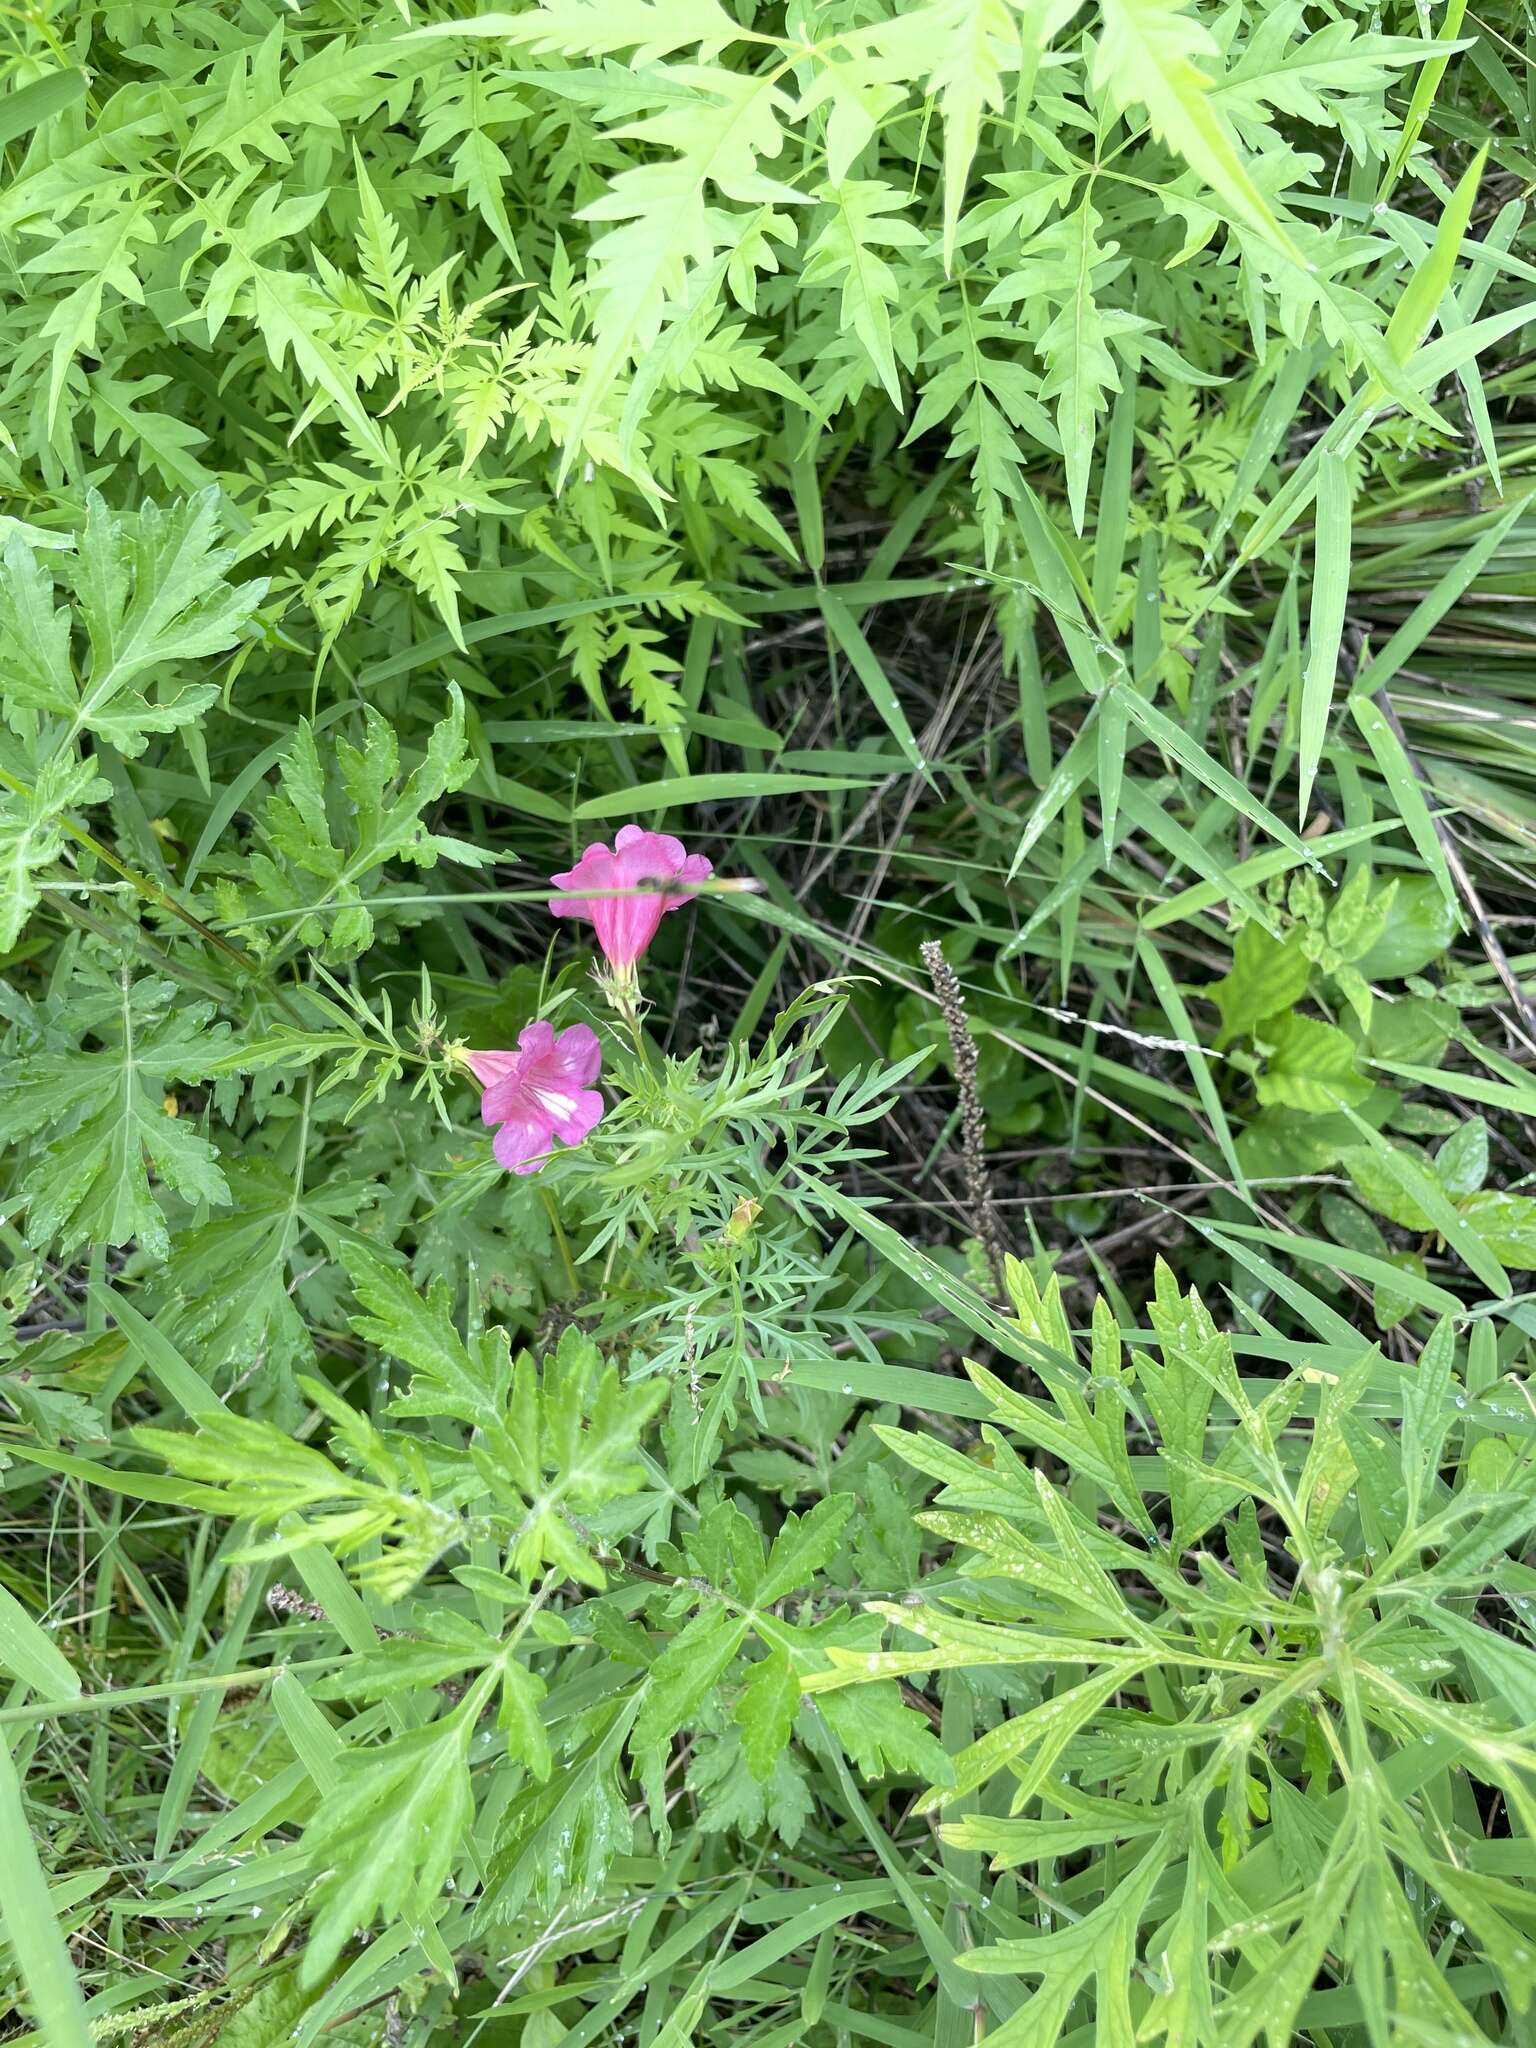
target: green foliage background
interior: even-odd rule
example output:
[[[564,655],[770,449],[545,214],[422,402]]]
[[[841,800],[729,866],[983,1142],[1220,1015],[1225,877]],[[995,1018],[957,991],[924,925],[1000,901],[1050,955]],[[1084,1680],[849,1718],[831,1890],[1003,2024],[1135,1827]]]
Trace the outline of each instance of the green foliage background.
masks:
[[[0,1490],[0,2032],[20,2043],[714,2045],[1529,2043],[1536,1974],[1533,950],[1532,76],[1522,1],[1178,0],[567,0],[484,16],[418,3],[38,4],[0,17],[0,1143]],[[605,1024],[580,933],[549,923],[546,876],[627,820],[680,834],[732,882],[666,923],[645,965],[646,1043],[609,1053],[610,1110],[590,1142],[525,1179],[495,1167],[458,1050],[509,1046],[533,1015]],[[991,1221],[963,1156],[960,1051],[918,952],[939,939],[975,1032]]]

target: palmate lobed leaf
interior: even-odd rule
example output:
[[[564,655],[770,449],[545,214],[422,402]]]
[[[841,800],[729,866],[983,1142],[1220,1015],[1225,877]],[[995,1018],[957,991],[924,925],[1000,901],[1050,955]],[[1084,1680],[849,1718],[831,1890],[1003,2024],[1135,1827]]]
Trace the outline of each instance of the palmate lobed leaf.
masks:
[[[42,893],[42,877],[54,866],[71,841],[69,811],[99,801],[109,793],[110,785],[100,776],[95,764],[60,752],[47,761],[26,794],[8,791],[0,793],[0,951],[14,946]]]
[[[297,943],[314,947],[330,962],[345,963],[370,946],[375,928],[368,898],[381,887],[381,871],[394,860],[429,869],[444,859],[466,867],[483,867],[497,858],[494,849],[430,829],[422,814],[470,778],[477,763],[467,750],[463,695],[450,683],[448,715],[432,726],[423,757],[402,777],[399,743],[388,721],[370,706],[364,709],[362,746],[338,735],[324,760],[311,722],[301,719],[279,763],[277,789],[268,792],[258,828],[259,849],[246,862],[245,885],[229,880],[218,885],[222,907],[251,945],[286,953]]]
[[[265,1381],[287,1382],[291,1374],[314,1367],[314,1343],[299,1303],[299,1280],[313,1273],[318,1249],[335,1257],[351,1240],[351,1226],[373,1191],[344,1180],[310,1187],[296,1200],[293,1178],[268,1162],[248,1155],[224,1165],[230,1189],[230,1209],[193,1228],[178,1232],[155,1291],[159,1322],[174,1341],[187,1344],[207,1359],[241,1374],[257,1368]],[[242,1074],[254,1070],[248,1039],[240,1053],[220,1055]]]
[[[100,495],[91,491],[70,577],[89,652],[78,679],[71,658],[68,614],[52,606],[52,576],[46,563],[14,535],[7,543],[0,607],[6,630],[1,653],[10,705],[40,711],[66,723],[66,744],[81,733],[95,734],[130,756],[142,752],[150,734],[182,727],[204,710],[216,693],[211,684],[165,690],[180,664],[228,650],[251,619],[267,587],[259,580],[236,586],[227,580],[234,553],[218,544],[220,513],[217,492],[211,488],[165,511],[147,502],[133,521],[111,512]],[[157,685],[151,695],[141,686],[148,677]]]
[[[358,1301],[368,1313],[352,1318],[355,1331],[413,1369],[409,1389],[389,1402],[391,1415],[451,1417],[473,1431],[475,1460],[511,1513],[506,1516],[509,1568],[527,1580],[548,1566],[599,1590],[607,1583],[584,1518],[639,1488],[644,1471],[635,1454],[647,1423],[665,1398],[665,1387],[655,1379],[626,1387],[589,1338],[570,1326],[539,1366],[526,1351],[511,1359],[505,1330],[491,1328],[466,1341],[457,1328],[450,1289],[440,1277],[423,1294],[409,1274],[354,1245],[345,1254]],[[801,1547],[813,1564],[827,1549],[813,1541]]]
[[[27,1230],[33,1243],[122,1245],[136,1240],[161,1257],[170,1244],[165,1216],[152,1188],[151,1175],[191,1204],[228,1202],[229,1189],[214,1146],[180,1119],[165,1086],[175,1080],[197,1080],[229,1041],[229,1026],[212,1023],[209,1004],[173,1008],[176,989],[170,981],[134,978],[126,971],[95,993],[96,1024],[105,1043],[100,1050],[38,1051],[17,1063],[0,1087],[0,1143],[38,1137],[44,1141],[23,1184],[28,1196]]]
[[[354,1247],[347,1254],[348,1270],[358,1302],[368,1312],[350,1319],[357,1334],[413,1368],[410,1390],[390,1403],[395,1414],[434,1414],[452,1417],[501,1441],[512,1377],[504,1333],[486,1332],[470,1346],[460,1335],[452,1310],[451,1292],[440,1277],[424,1294],[407,1272]]]
[[[1473,1776],[1512,1787],[1523,1811],[1530,1805],[1527,1697],[1536,1659],[1457,1612],[1462,1569],[1480,1570],[1466,1545],[1446,1546],[1453,1520],[1425,1523],[1419,1542],[1442,1563],[1419,1572],[1419,1546],[1397,1548],[1361,1597],[1341,1564],[1366,1538],[1345,1532],[1345,1550],[1315,1548],[1324,1531],[1351,1529],[1355,1486],[1372,1504],[1368,1559],[1391,1547],[1447,1462],[1467,1401],[1455,1391],[1455,1330],[1440,1324],[1403,1390],[1401,1439],[1361,1431],[1357,1417],[1381,1369],[1365,1346],[1346,1375],[1326,1375],[1312,1428],[1291,1451],[1284,1439],[1304,1387],[1301,1374],[1278,1380],[1258,1411],[1234,1371],[1229,1340],[1164,1268],[1148,1318],[1161,1343],[1161,1366],[1138,1357],[1133,1374],[1155,1418],[1177,1552],[1212,1522],[1195,1493],[1217,1465],[1277,1519],[1300,1572],[1273,1606],[1277,1637],[1248,1637],[1271,1565],[1240,1533],[1252,1524],[1252,1502],[1213,1539],[1236,1567],[1235,1583],[1208,1553],[1199,1585],[1125,1549],[1126,1586],[1149,1574],[1158,1588],[1162,1627],[1180,1610],[1191,1632],[1184,1645],[1131,1650],[1100,1622],[1083,1626],[1081,1660],[1091,1675],[1001,1722],[956,1759],[955,1785],[935,1788],[926,1803],[939,1805],[1005,1772],[1015,1816],[1045,1800],[1040,1818],[951,1822],[946,1837],[1018,1861],[1126,1842],[1074,1896],[1103,1902],[1058,1934],[1048,1913],[1040,1932],[983,1946],[966,1966],[1038,1980],[1003,2031],[1054,2040],[1094,1970],[1093,2023],[1098,2030],[1133,2027],[1155,2039],[1180,2011],[1221,2041],[1293,2036],[1315,2008],[1390,2016],[1431,2006],[1465,2034],[1472,2024],[1419,1931],[1414,1889],[1436,1863],[1411,1796],[1416,1746],[1449,1740]],[[935,1609],[886,1609],[889,1619],[930,1639],[936,1669],[970,1653],[978,1671],[1006,1656],[1060,1658],[1060,1600],[1076,1598],[1073,1522],[1036,1521],[1021,1495],[993,1540],[984,1514],[939,1516],[943,1534],[982,1553]],[[1345,1734],[1323,1776],[1339,1785],[1322,1808],[1302,1801],[1280,1765],[1294,1700],[1316,1678]],[[1522,1900],[1452,1885],[1517,2007],[1530,1997],[1531,1949],[1503,1916]],[[1533,1514],[1529,1460],[1508,1504],[1463,1493],[1460,1518],[1489,1532],[1481,1557],[1496,1555]],[[1160,1785],[1154,1756],[1189,1758],[1157,1807],[1089,1797],[1084,1824],[1050,1817],[1058,1806],[1076,1815],[1078,1769],[1089,1784]],[[1484,1709],[1463,1721],[1435,1695],[1451,1668],[1433,1644],[1449,1640],[1473,1663],[1486,1648]],[[1226,1586],[1243,1624],[1219,1636],[1227,1679],[1197,1677],[1215,1640],[1201,1611]],[[1261,1870],[1272,1874],[1278,1842],[1302,1888],[1275,1892],[1262,1928],[1246,1920]],[[1151,2009],[1123,2003],[1145,1939],[1167,1944]],[[1388,1697],[1394,1748],[1384,1774],[1352,1767],[1349,1729],[1382,1741]],[[1210,1963],[1220,1915],[1250,1965],[1224,1994]],[[1350,1629],[1369,1705],[1330,1669],[1337,1630]],[[1151,1883],[1172,1863],[1185,1905],[1172,1923],[1148,1911]],[[1210,1443],[1235,1419],[1256,1454],[1244,1461]],[[1217,1735],[1203,1702],[1222,1693],[1243,1704]],[[1330,1946],[1347,1964],[1338,1992],[1316,1992]],[[1219,1856],[1207,1838],[1208,1795],[1224,1785]],[[1049,1527],[1057,1555],[1014,1571]],[[1408,1485],[1387,1523],[1380,1512],[1399,1465]],[[1408,1605],[1383,1597],[1393,1570],[1407,1571]],[[859,1687],[860,1658],[839,1659],[839,1684]],[[1151,1703],[1178,1697],[1185,1711],[1171,1720]],[[1092,1520],[1062,1504],[1091,1541]],[[948,1497],[964,1499],[963,1460]]]
[[[462,1707],[443,1722],[398,1738],[383,1750],[352,1751],[344,1757],[338,1779],[305,1836],[306,1846],[324,1874],[317,1891],[317,1910],[301,1967],[305,1982],[323,1982],[354,1930],[370,1925],[381,1908],[429,1921],[457,1853],[459,1838],[472,1815],[473,1803],[467,1764],[472,1722]]]
[[[742,1752],[751,1775],[762,1784],[771,1781],[788,1744],[801,1699],[800,1680],[786,1649],[774,1650],[751,1668],[733,1715],[741,1731]]]

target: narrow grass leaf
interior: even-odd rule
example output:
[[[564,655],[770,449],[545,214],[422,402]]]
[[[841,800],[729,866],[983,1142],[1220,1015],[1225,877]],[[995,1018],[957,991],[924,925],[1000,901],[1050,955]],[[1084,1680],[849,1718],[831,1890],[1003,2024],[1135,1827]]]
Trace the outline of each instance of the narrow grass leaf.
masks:
[[[1240,513],[1250,499],[1284,439],[1293,429],[1304,392],[1326,359],[1327,349],[1320,343],[1309,349],[1286,351],[1253,428],[1247,438],[1226,498],[1206,542],[1207,559],[1213,558]]]
[[[1228,1120],[1210,1065],[1211,1056],[1201,1044],[1174,978],[1150,939],[1143,933],[1137,937],[1137,953],[1180,1048],[1232,1179],[1245,1199],[1251,1199]]]
[[[1486,147],[1479,152],[1460,179],[1444,209],[1426,260],[1416,265],[1391,317],[1386,334],[1386,345],[1399,362],[1406,363],[1428,329],[1453,276],[1458,255],[1468,227],[1487,156]]]
[[[1322,457],[1319,465],[1308,659],[1301,687],[1298,726],[1300,822],[1304,827],[1330,714],[1349,587],[1351,518],[1349,473],[1342,456],[1331,454]]]
[[[1508,1274],[1475,1230],[1460,1215],[1439,1182],[1421,1168],[1413,1158],[1385,1139],[1346,1104],[1341,1111],[1356,1127],[1362,1143],[1369,1146],[1380,1165],[1424,1213],[1449,1246],[1498,1298],[1508,1297],[1512,1290]]]
[[[0,1737],[0,1910],[33,2014],[47,2048],[92,2048],[92,2036],[86,2021],[80,1989],[55,1912],[24,1810],[21,1780],[9,1745]]]
[[[1431,632],[1471,588],[1486,567],[1498,555],[1513,528],[1526,515],[1536,495],[1528,492],[1511,505],[1465,553],[1459,555],[1442,573],[1378,651],[1361,670],[1355,683],[1356,692],[1368,696],[1389,685],[1425,642]]]
[[[120,1327],[129,1345],[154,1380],[188,1417],[214,1412],[223,1406],[222,1399],[156,1326],[120,1294],[104,1286],[90,1290],[100,1310]]]
[[[1100,489],[1093,552],[1092,591],[1093,610],[1101,623],[1113,607],[1123,564],[1130,512],[1132,467],[1135,443],[1137,380],[1133,372],[1127,372],[1113,408]]]
[[[1258,1226],[1229,1223],[1222,1225],[1226,1235],[1265,1245],[1288,1259],[1300,1259],[1324,1269],[1349,1273],[1379,1288],[1396,1292],[1413,1300],[1415,1304],[1439,1316],[1464,1314],[1465,1303],[1447,1290],[1405,1268],[1355,1248]]]
[[[955,1278],[906,1239],[881,1217],[827,1182],[817,1189],[817,1201],[862,1236],[895,1267],[908,1275],[933,1301],[1009,1357],[1026,1364],[1048,1363],[1070,1366],[1071,1361],[1058,1357],[1050,1348],[1030,1338],[990,1308],[964,1282]]]
[[[1132,690],[1123,691],[1129,716],[1155,743],[1228,804],[1312,866],[1318,865],[1315,853],[1258,798],[1202,748],[1184,730]]]
[[[820,591],[820,607],[831,638],[849,663],[870,701],[913,769],[932,779],[895,690],[863,632],[840,597],[827,590]]]
[[[1455,903],[1456,894],[1443,849],[1415,768],[1385,715],[1371,698],[1354,691],[1347,700],[1349,709],[1386,783],[1403,824],[1430,873],[1434,875],[1447,902]]]
[[[88,84],[86,74],[79,69],[71,68],[51,72],[0,98],[0,148],[5,146],[39,127],[65,108],[85,97]]]
[[[728,771],[668,778],[603,793],[576,806],[572,815],[578,819],[628,818],[636,813],[659,811],[696,804],[821,793],[865,788],[875,779],[766,771]]]
[[[56,1643],[10,1592],[0,1586],[0,1667],[44,1698],[77,1698],[82,1689],[78,1674]]]
[[[1414,151],[1443,80],[1466,14],[1467,0],[1449,0],[1438,26],[1432,47],[1442,53],[1429,58],[1419,72],[1395,149],[1377,188],[1377,203],[1384,202],[1391,193]]]

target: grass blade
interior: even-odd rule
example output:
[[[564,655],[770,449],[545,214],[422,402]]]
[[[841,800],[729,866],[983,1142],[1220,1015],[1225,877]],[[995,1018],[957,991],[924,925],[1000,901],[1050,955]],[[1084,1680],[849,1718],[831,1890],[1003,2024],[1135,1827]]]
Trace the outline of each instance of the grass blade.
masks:
[[[738,771],[664,778],[650,783],[609,791],[580,803],[572,814],[577,819],[626,818],[641,812],[652,812],[695,804],[867,788],[875,778],[770,772]]]
[[[1443,212],[1427,259],[1417,265],[1396,307],[1386,333],[1386,345],[1399,362],[1406,363],[1433,320],[1441,300],[1450,285],[1456,262],[1469,224],[1487,154],[1486,146],[1463,174]]]
[[[1309,865],[1318,866],[1315,853],[1256,796],[1191,739],[1185,731],[1133,691],[1123,692],[1130,716],[1154,742],[1253,824],[1282,842]]]
[[[1324,454],[1319,464],[1309,655],[1302,683],[1298,724],[1300,788],[1299,805],[1300,823],[1305,826],[1311,793],[1326,734],[1337,667],[1349,585],[1351,518],[1349,475],[1342,455]]]
[[[1401,820],[1448,902],[1455,902],[1455,891],[1440,840],[1412,762],[1386,717],[1372,699],[1353,692],[1348,700],[1349,708],[1389,789]]]
[[[1498,1299],[1508,1297],[1513,1290],[1508,1274],[1480,1236],[1457,1211],[1438,1181],[1422,1170],[1410,1156],[1388,1142],[1346,1104],[1342,1111],[1359,1130],[1362,1142],[1368,1144],[1381,1165],[1428,1218],[1447,1243]]]
[[[0,148],[5,146],[42,125],[56,114],[85,96],[89,82],[84,71],[70,68],[51,72],[0,98]]]
[[[162,1390],[189,1416],[215,1412],[224,1405],[220,1397],[154,1325],[119,1294],[104,1286],[91,1289],[98,1307],[117,1324],[134,1353]]]
[[[7,1671],[44,1698],[80,1696],[81,1681],[60,1649],[11,1593],[0,1586],[0,1669]]]
[[[54,1912],[48,1888],[25,1817],[21,1781],[8,1743],[0,1738],[0,1900],[5,1926],[46,2048],[91,2048],[91,2037],[76,1976]]]
[[[1201,1046],[1176,983],[1151,941],[1143,934],[1137,938],[1137,953],[1173,1033],[1179,1040],[1196,1089],[1210,1122],[1231,1176],[1246,1199],[1249,1193],[1246,1179],[1210,1067],[1211,1055]]]
[[[1113,409],[1100,491],[1098,517],[1093,549],[1092,598],[1094,612],[1101,621],[1111,611],[1122,569],[1129,518],[1136,418],[1137,378],[1129,369]]]
[[[820,608],[832,639],[847,660],[875,708],[914,770],[932,779],[896,693],[861,628],[841,600],[827,589],[819,593]]]
[[[1354,686],[1357,693],[1368,697],[1389,684],[1445,616],[1459,602],[1500,549],[1513,527],[1526,513],[1536,494],[1528,493],[1519,500],[1436,580],[1382,647],[1361,671]]]

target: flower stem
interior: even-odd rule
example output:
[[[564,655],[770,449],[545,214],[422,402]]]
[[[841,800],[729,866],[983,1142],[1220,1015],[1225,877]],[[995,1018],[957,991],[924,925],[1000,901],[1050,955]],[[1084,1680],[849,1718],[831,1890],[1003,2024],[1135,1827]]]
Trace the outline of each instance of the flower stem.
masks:
[[[612,985],[609,992],[611,1003],[625,1024],[640,1064],[653,1085],[657,1084],[658,1078],[643,1032],[639,1007],[633,986]]]
[[[559,1216],[557,1206],[547,1190],[540,1190],[541,1198],[547,1213],[564,1268],[572,1299],[580,1291],[570,1247]]]

